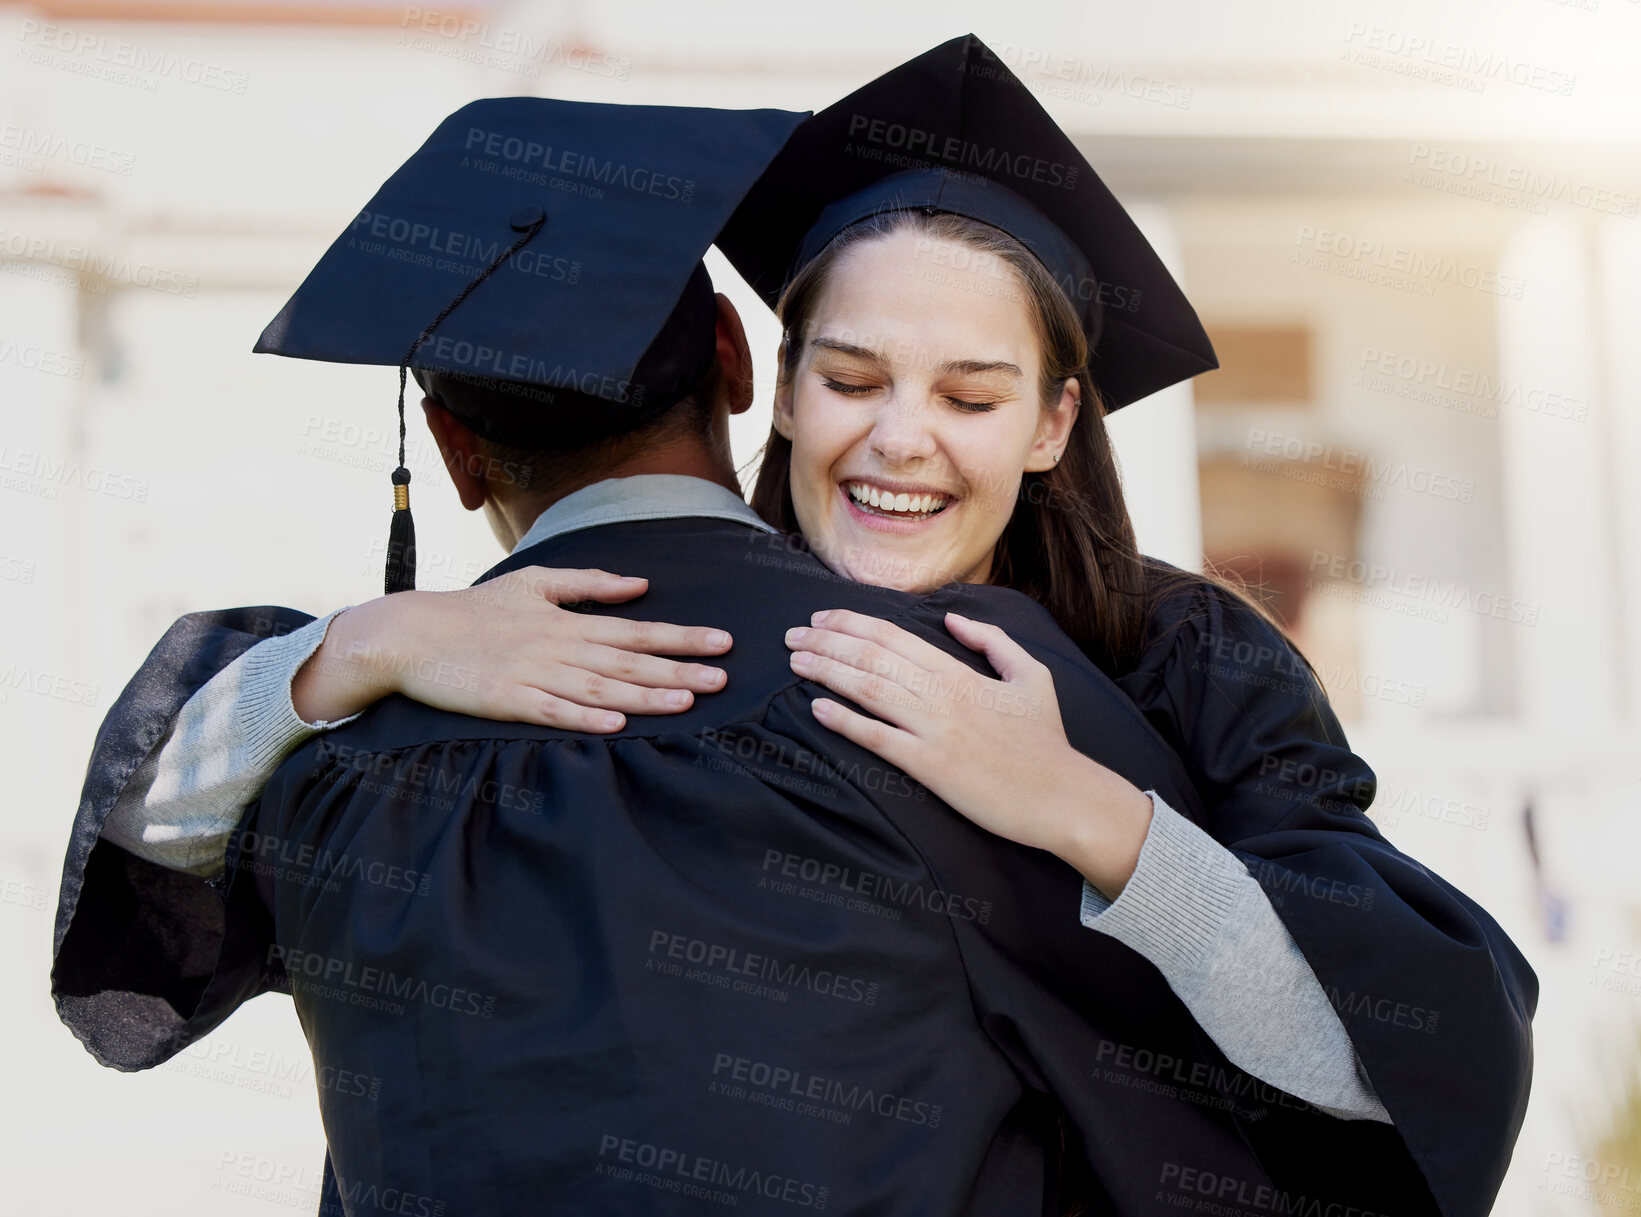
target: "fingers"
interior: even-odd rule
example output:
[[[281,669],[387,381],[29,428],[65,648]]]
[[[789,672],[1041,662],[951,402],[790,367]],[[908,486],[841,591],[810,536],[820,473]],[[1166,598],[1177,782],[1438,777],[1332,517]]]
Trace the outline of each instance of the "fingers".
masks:
[[[905,771],[911,763],[915,739],[909,733],[868,717],[826,698],[818,698],[811,702],[812,712],[818,722],[878,756],[891,765]]]
[[[797,653],[813,653],[852,667],[915,694],[927,692],[930,686],[930,673],[916,664],[866,639],[828,629],[796,627],[786,633],[786,644]]]
[[[647,580],[640,577],[625,577],[595,568],[578,569],[531,566],[509,573],[534,594],[556,605],[589,601],[615,603],[630,600],[642,594],[647,588]]]
[[[651,687],[625,680],[588,667],[581,666],[582,662],[597,663],[597,659],[575,659],[567,662],[551,661],[532,671],[528,666],[513,679],[573,704],[590,709],[611,710],[629,714],[661,715],[681,713],[693,704],[694,692],[686,687]]]
[[[507,716],[524,721],[596,733],[616,732],[626,725],[625,714],[664,715],[681,713],[693,704],[695,691],[712,692],[723,687],[727,676],[719,669],[678,662],[592,644],[579,643],[536,669],[510,674],[505,696]]]
[[[883,648],[925,669],[934,670],[944,664],[954,664],[953,658],[933,645],[886,620],[850,610],[822,610],[812,615],[810,624],[871,641]]]
[[[631,621],[588,614],[582,617],[584,624],[580,632],[583,639],[603,646],[658,655],[716,655],[727,651],[732,644],[732,637],[723,630],[700,626],[682,626],[661,622]]]
[[[729,632],[706,626],[682,626],[661,622],[629,621],[588,615],[581,616],[579,632],[585,640],[612,647],[655,654],[682,655],[714,655],[728,651],[733,641]],[[514,581],[534,596],[556,605],[581,602],[616,603],[632,600],[648,589],[646,578],[619,576],[596,568],[578,569],[531,566],[501,576],[502,580]]]
[[[790,661],[793,671],[802,677],[820,684],[898,726],[906,726],[928,715],[930,709],[917,694],[883,676],[861,670],[847,663],[806,650],[793,652]],[[950,716],[950,707],[940,707],[940,717]]]
[[[663,715],[680,713],[693,703],[693,693],[683,689],[651,689],[613,679],[601,674],[567,666],[559,666],[541,678],[541,685],[513,685],[507,695],[510,710],[515,701],[531,711],[519,721],[539,722],[579,730],[595,731],[620,729],[623,714]],[[595,724],[606,721],[615,725],[602,727]]]
[[[623,729],[626,720],[623,715],[606,710],[580,705],[543,690],[527,686],[515,686],[508,707],[511,712],[511,720],[600,734],[607,734]]]
[[[983,654],[1002,680],[1011,683],[1034,680],[1047,673],[1047,668],[997,626],[972,620],[953,612],[948,612],[945,619],[949,632],[966,646]]]
[[[724,687],[728,676],[721,668],[663,658],[617,647],[581,642],[555,649],[555,658],[564,664],[619,681],[653,690],[691,690],[703,693],[717,692]]]

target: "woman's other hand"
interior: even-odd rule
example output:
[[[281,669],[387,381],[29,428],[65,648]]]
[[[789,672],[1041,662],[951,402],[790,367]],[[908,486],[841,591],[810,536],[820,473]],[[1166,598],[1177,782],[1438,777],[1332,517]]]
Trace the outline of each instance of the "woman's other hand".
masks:
[[[624,713],[673,714],[690,707],[694,694],[722,690],[728,677],[720,668],[662,658],[668,655],[720,655],[733,640],[722,630],[598,616],[560,607],[577,602],[622,603],[644,594],[648,580],[591,569],[564,569],[530,566],[457,591],[407,591],[378,598],[344,611],[333,620],[323,643],[297,674],[292,686],[293,706],[306,722],[331,721],[359,711],[389,693],[399,693],[436,708],[502,721],[519,721],[597,733],[618,732],[625,724]]]
[[[1115,899],[1133,872],[1153,814],[1150,799],[1127,780],[1072,748],[1064,731],[1050,671],[997,627],[948,612],[946,627],[964,645],[984,654],[1001,679],[982,676],[954,657],[885,620],[846,610],[817,612],[810,627],[788,631],[793,670],[862,706],[877,720],[823,697],[811,703],[818,721],[904,771],[980,827],[1021,844],[1050,851],[1078,869],[1109,898]]]

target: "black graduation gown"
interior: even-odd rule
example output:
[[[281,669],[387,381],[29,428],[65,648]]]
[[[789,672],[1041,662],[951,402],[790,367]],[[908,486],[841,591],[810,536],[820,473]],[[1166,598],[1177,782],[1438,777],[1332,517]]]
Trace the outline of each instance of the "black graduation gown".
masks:
[[[1436,1212],[1420,1168],[1450,1214],[1484,1213],[1497,1187],[1525,1094],[1532,973],[1485,913],[1384,843],[1370,825],[1249,801],[1221,825],[1159,735],[1030,600],[1001,589],[951,588],[923,601],[838,580],[786,541],[710,520],[615,525],[556,538],[503,563],[643,569],[651,591],[623,613],[731,628],[730,687],[677,718],[636,720],[616,739],[459,718],[394,697],[290,757],[247,817],[230,878],[216,889],[145,864],[95,836],[123,781],[191,691],[262,633],[308,620],[279,609],[179,621],[103,725],[65,870],[54,981],[60,1013],[103,1063],[130,1069],[159,1063],[266,989],[292,990],[320,1072],[382,1078],[371,1107],[325,1090],[320,1099],[344,1210],[361,1214],[397,1204],[502,1214],[549,1201],[569,1212],[693,1211],[706,1203],[904,1213],[1052,1213],[1075,1194],[1091,1213],[1150,1213],[1204,1198],[1264,1211]],[[781,634],[815,609],[840,605],[886,616],[980,667],[939,625],[947,607],[999,624],[1051,666],[1072,742],[1205,826],[1251,862],[1326,986],[1367,994],[1389,967],[1444,1014],[1438,1052],[1351,1022],[1370,1076],[1399,1127],[1441,1128],[1434,1139],[1325,1116],[1231,1069],[1146,960],[1076,920],[1081,878],[1054,857],[988,836],[869,754],[818,727],[807,708],[817,689],[792,679]],[[1329,899],[1294,899],[1293,874],[1307,893],[1340,880],[1396,894],[1342,919]],[[1139,702],[1161,726],[1186,722],[1175,694]],[[1256,731],[1245,754],[1293,747]],[[1057,1119],[1063,1110],[1073,1130],[1061,1163]],[[1502,1093],[1513,1119],[1474,1105]]]
[[[1365,814],[1377,790],[1372,767],[1351,751],[1342,728],[1302,657],[1278,629],[1215,586],[1197,581],[1162,604],[1145,653],[1117,682],[1179,753],[1209,813],[1208,830],[1246,863],[1333,1002],[1377,1092],[1447,1215],[1489,1213],[1524,1118],[1532,1068],[1531,1020],[1538,1000],[1537,974],[1490,914],[1456,888],[1392,846]]]

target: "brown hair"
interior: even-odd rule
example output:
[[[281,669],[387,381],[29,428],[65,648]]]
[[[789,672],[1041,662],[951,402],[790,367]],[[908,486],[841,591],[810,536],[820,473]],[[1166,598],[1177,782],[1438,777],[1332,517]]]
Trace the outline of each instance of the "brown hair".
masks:
[[[959,242],[1007,267],[1004,276],[1030,306],[1042,353],[1040,393],[1044,409],[1052,408],[1067,381],[1077,379],[1083,404],[1060,461],[1049,471],[1023,473],[1018,503],[993,552],[992,581],[1036,598],[1092,660],[1111,674],[1126,671],[1139,659],[1152,609],[1165,598],[1185,588],[1209,582],[1246,601],[1239,588],[1217,574],[1201,576],[1161,564],[1139,553],[1104,420],[1106,409],[1089,370],[1089,346],[1078,315],[1042,263],[1011,235],[962,215],[898,209],[874,215],[843,230],[791,280],[778,306],[785,342],[780,382],[785,384],[795,372],[817,300],[838,257],[851,245],[909,230],[930,238]],[[750,502],[764,520],[788,532],[800,531],[790,493],[791,442],[772,429]],[[1263,607],[1248,601],[1264,617]]]

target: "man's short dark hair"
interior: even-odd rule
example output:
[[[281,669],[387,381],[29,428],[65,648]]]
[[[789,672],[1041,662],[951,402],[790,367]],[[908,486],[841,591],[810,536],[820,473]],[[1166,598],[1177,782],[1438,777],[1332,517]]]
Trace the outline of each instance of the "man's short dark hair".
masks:
[[[602,468],[614,468],[642,451],[676,439],[705,437],[710,426],[721,370],[715,359],[695,389],[670,405],[644,416],[638,425],[632,426],[633,409],[623,403],[588,401],[587,395],[528,383],[431,370],[417,370],[417,378],[426,394],[476,433],[479,454],[488,467],[481,471],[487,480],[514,483],[523,492]],[[549,430],[534,424],[527,434],[541,438],[521,441],[493,420],[539,417],[551,413],[556,420]]]
[[[677,436],[706,435],[720,380],[715,338],[718,303],[705,264],[697,263],[666,320],[628,377],[620,379],[588,373],[585,368],[555,368],[547,384],[483,376],[472,370],[416,368],[413,373],[424,391],[478,436],[485,456],[512,468],[501,476],[526,488],[550,484],[603,467],[613,467],[637,452]]]

